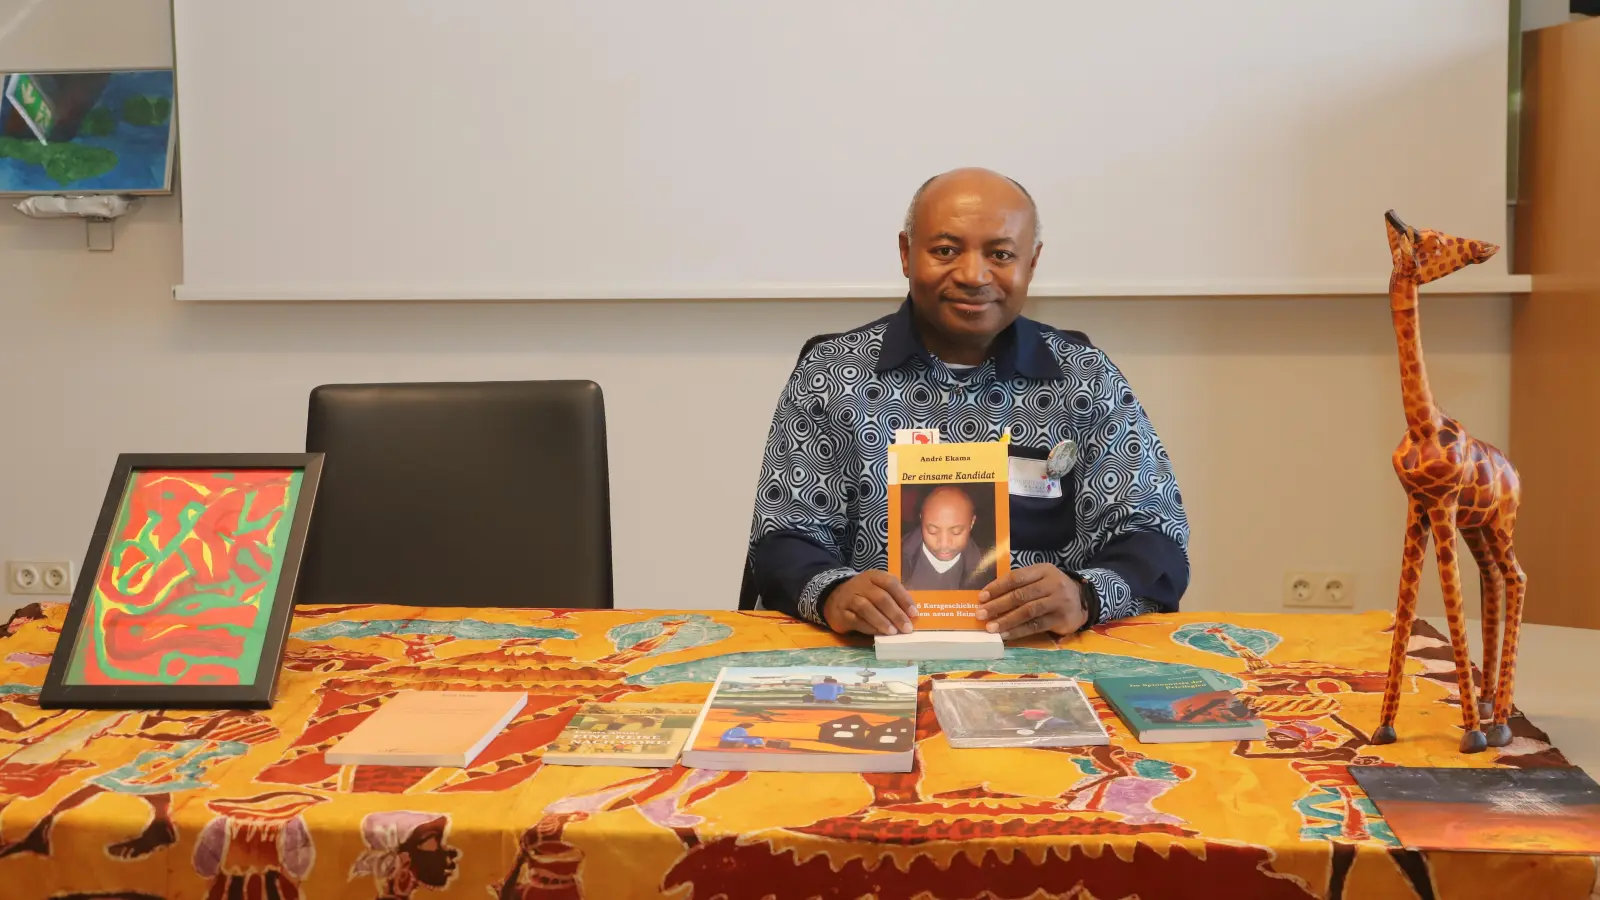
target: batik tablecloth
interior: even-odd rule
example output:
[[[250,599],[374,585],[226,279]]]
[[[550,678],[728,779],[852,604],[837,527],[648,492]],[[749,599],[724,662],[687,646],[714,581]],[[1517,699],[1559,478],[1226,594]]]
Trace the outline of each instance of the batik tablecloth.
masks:
[[[1511,746],[1471,756],[1458,754],[1459,715],[1447,645],[1426,622],[1412,641],[1396,745],[1373,746],[1390,638],[1388,613],[1313,616],[1186,613],[1118,621],[1068,641],[1030,640],[988,663],[923,663],[915,771],[888,775],[735,773],[696,770],[542,766],[540,754],[584,700],[703,701],[720,665],[872,665],[871,647],[771,613],[309,607],[295,616],[276,703],[270,712],[44,711],[35,702],[64,609],[58,604],[24,611],[0,646],[0,897],[235,898],[729,898],[1120,898],[1125,897],[1354,898],[1498,896],[1544,900],[1588,897],[1596,872],[1588,857],[1406,852],[1345,769],[1348,765],[1545,766],[1566,763],[1536,727],[1518,715]],[[1232,675],[1271,721],[1268,741],[1140,745],[1090,689],[1112,745],[1072,749],[952,750],[941,733],[927,696],[932,679],[975,677],[974,672],[1181,676],[1200,666]],[[529,705],[468,769],[329,767],[321,753],[399,689],[526,689]]]

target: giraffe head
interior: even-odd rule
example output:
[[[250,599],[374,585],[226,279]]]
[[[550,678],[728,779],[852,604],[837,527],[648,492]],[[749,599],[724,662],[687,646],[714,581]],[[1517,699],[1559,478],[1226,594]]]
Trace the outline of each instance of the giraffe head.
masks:
[[[1485,241],[1457,238],[1434,230],[1413,228],[1400,220],[1392,209],[1385,213],[1386,226],[1396,275],[1424,284],[1440,279],[1468,265],[1486,262],[1500,249],[1497,245]]]

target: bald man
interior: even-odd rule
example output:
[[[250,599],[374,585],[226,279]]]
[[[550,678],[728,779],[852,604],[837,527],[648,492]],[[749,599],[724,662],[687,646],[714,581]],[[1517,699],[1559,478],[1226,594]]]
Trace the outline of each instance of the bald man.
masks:
[[[1042,252],[1041,228],[1034,200],[1016,181],[992,171],[968,168],[929,178],[911,197],[898,247],[909,294],[896,312],[844,334],[825,336],[799,359],[779,397],[761,466],[746,570],[761,607],[779,610],[836,631],[891,635],[915,630],[916,611],[906,587],[887,573],[887,448],[897,429],[937,429],[943,442],[994,441],[1010,429],[1011,572],[982,586],[979,617],[1007,640],[1043,632],[1065,637],[1091,625],[1136,615],[1176,610],[1189,581],[1189,524],[1166,448],[1121,370],[1081,332],[1056,329],[1020,315]],[[1052,477],[1045,460],[1050,450],[1070,440],[1077,460],[1064,477]]]
[[[971,497],[959,487],[946,485],[935,488],[924,498],[919,510],[918,527],[908,532],[902,539],[901,577],[905,590],[975,590],[987,585],[995,576],[996,568],[991,560],[986,565],[983,559],[984,549],[973,541],[972,534],[978,520]]]

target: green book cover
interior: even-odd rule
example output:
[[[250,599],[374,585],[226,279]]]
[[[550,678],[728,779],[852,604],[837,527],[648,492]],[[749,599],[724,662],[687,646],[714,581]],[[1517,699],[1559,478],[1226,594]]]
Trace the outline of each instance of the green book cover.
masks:
[[[1229,680],[1214,671],[1203,670],[1192,677],[1108,677],[1094,680],[1095,688],[1142,743],[1215,741],[1265,738],[1265,725],[1230,687]]]

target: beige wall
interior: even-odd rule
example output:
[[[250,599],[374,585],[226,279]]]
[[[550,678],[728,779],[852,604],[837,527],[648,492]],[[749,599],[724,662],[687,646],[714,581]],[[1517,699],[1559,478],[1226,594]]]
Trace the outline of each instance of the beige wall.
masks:
[[[174,303],[169,288],[181,278],[177,199],[162,197],[119,225],[114,253],[87,253],[81,224],[30,220],[0,208],[0,525],[0,559],[81,559],[117,452],[300,450],[307,390],[320,382],[357,380],[593,378],[605,388],[610,419],[618,602],[629,607],[733,606],[759,456],[773,402],[802,340],[815,333],[851,327],[887,311],[891,305],[860,302],[196,305]],[[1353,572],[1357,607],[1388,607],[1395,592],[1404,504],[1387,458],[1403,428],[1385,297],[1360,298],[1054,301],[1037,304],[1032,314],[1052,324],[1087,331],[1125,369],[1171,450],[1194,524],[1194,577],[1186,607],[1275,611],[1286,570]],[[1445,407],[1490,441],[1503,441],[1508,425],[1509,307],[1505,297],[1451,297],[1425,302],[1424,333],[1436,392]],[[114,52],[164,54],[164,27],[126,29],[138,44]],[[0,33],[0,66],[16,64],[17,32]],[[0,31],[34,2],[0,0]],[[142,21],[163,5],[141,2],[118,8]],[[885,233],[881,251],[892,260],[896,236]],[[0,607],[21,600],[0,593]]]
[[[586,377],[604,385],[611,421],[618,602],[634,607],[732,605],[759,455],[774,399],[802,340],[813,333],[849,327],[886,311],[884,304],[844,302],[472,304],[187,305],[169,299],[180,269],[176,200],[156,199],[120,227],[114,253],[87,253],[80,224],[0,216],[0,407],[5,465],[0,471],[0,559],[80,558],[118,451],[295,450],[302,447],[306,392],[320,381]],[[1170,447],[1194,522],[1195,579],[1188,603],[1198,608],[1275,609],[1286,569],[1353,571],[1360,606],[1392,603],[1404,506],[1387,457],[1403,428],[1385,298],[1336,299],[1050,301],[1033,311],[1049,323],[1085,330],[1124,367]],[[1425,306],[1425,334],[1436,391],[1444,404],[1485,438],[1502,441],[1508,422],[1508,311],[1505,297],[1437,298]]]

